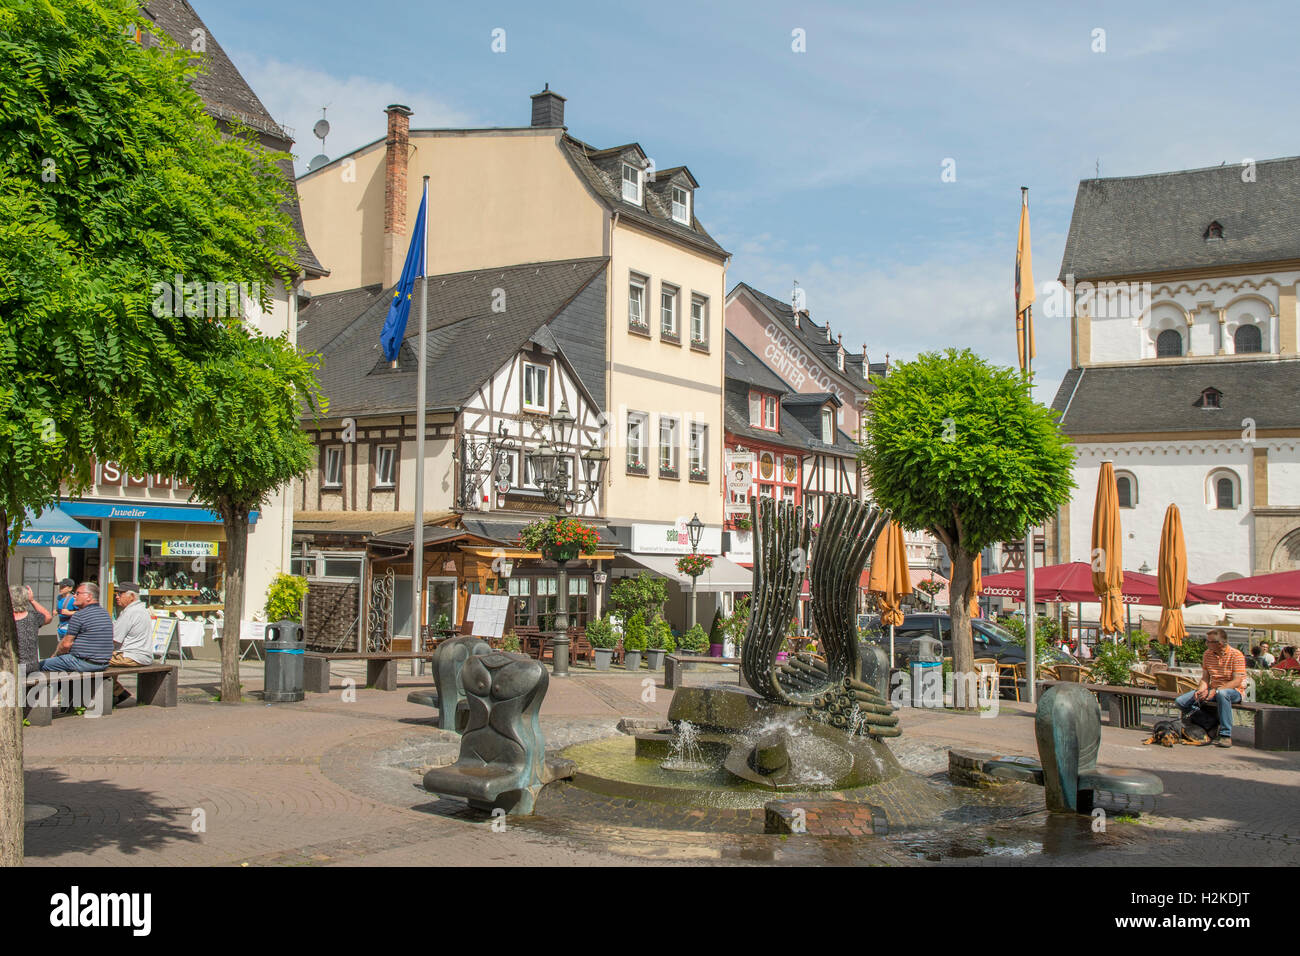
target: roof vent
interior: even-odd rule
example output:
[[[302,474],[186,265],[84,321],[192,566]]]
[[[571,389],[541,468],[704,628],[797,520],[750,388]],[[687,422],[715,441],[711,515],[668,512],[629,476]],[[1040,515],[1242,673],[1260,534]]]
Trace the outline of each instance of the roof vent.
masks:
[[[1203,239],[1207,241],[1223,240],[1224,236],[1223,227],[1217,220],[1210,223],[1203,234]]]
[[[1193,404],[1203,409],[1217,409],[1221,408],[1221,401],[1222,393],[1214,387],[1208,387],[1202,391],[1200,398]]]

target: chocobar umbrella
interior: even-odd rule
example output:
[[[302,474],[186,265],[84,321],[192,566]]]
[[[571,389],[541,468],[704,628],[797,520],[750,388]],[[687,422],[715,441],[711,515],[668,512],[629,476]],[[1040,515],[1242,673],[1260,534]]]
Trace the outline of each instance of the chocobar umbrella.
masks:
[[[1121,593],[1124,581],[1122,566],[1122,534],[1119,515],[1117,486],[1112,461],[1103,461],[1099,478],[1092,525],[1091,551],[1093,589],[1101,604],[1100,625],[1102,632],[1117,635],[1121,629],[1122,611]]]
[[[1177,646],[1182,644],[1187,635],[1184,623],[1182,607],[1186,600],[1188,588],[1186,548],[1180,513],[1176,505],[1170,504],[1166,511],[1159,550],[1158,575],[1160,599],[1162,609],[1158,629],[1158,637],[1161,642]]]
[[[979,596],[982,591],[982,555],[977,555],[973,562],[972,595],[969,607],[969,613],[972,618],[979,616]]]
[[[901,526],[891,520],[874,546],[867,588],[878,595],[881,609],[881,623],[890,628],[890,667],[894,660],[894,628],[902,623],[901,596],[912,592],[905,545]]]

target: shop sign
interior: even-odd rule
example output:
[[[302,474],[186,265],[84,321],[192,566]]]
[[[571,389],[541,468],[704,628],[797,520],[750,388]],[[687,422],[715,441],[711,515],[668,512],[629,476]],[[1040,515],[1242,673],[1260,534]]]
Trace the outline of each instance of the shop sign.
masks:
[[[688,518],[680,518],[673,524],[632,524],[632,552],[652,554],[691,554],[687,528]],[[703,529],[698,551],[703,554],[719,554],[721,550],[721,528],[707,526]]]
[[[731,453],[728,459],[728,486],[731,491],[739,492],[747,490],[752,485],[753,467],[755,457],[753,453]]]
[[[213,541],[162,541],[160,555],[166,557],[215,557],[218,553],[218,543]]]

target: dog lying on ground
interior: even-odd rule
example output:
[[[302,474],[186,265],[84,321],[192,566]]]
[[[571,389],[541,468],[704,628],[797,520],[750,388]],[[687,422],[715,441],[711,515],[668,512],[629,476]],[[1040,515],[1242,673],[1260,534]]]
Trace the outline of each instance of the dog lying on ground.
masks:
[[[1143,743],[1171,747],[1178,743],[1193,746],[1203,746],[1213,743],[1213,736],[1201,723],[1189,718],[1183,720],[1163,719],[1154,723],[1152,735]],[[1217,720],[1215,729],[1217,733]]]

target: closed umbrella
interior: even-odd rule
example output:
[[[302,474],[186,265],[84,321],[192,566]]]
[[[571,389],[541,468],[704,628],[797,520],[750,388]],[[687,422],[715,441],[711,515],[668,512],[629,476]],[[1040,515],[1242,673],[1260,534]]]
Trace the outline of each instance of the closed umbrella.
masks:
[[[973,562],[972,595],[969,607],[969,613],[971,617],[978,617],[979,613],[979,603],[978,598],[982,590],[982,556],[976,556]]]
[[[1121,628],[1122,614],[1122,601],[1121,596],[1124,579],[1122,567],[1122,535],[1119,512],[1117,487],[1112,461],[1102,461],[1094,509],[1091,544],[1093,590],[1101,604],[1100,625],[1102,632],[1117,635]]]
[[[912,592],[905,544],[901,526],[891,520],[874,547],[868,584],[869,590],[877,594],[881,613],[881,623],[890,628],[890,661],[892,667],[894,659],[894,628],[902,624],[901,597]]]
[[[1176,505],[1172,504],[1167,507],[1162,531],[1159,554],[1158,575],[1160,597],[1162,609],[1158,629],[1159,641],[1175,646],[1181,645],[1187,636],[1182,608],[1188,594],[1186,546],[1180,513]]]

